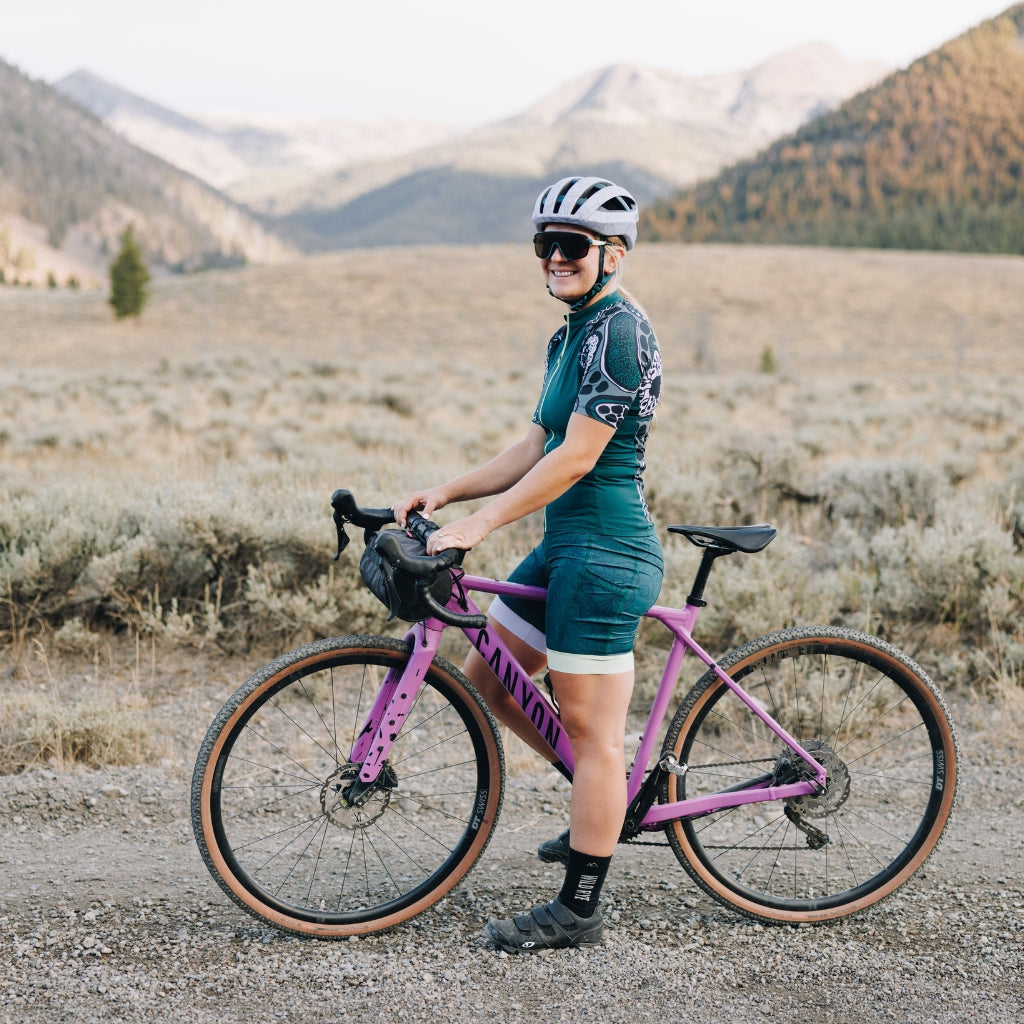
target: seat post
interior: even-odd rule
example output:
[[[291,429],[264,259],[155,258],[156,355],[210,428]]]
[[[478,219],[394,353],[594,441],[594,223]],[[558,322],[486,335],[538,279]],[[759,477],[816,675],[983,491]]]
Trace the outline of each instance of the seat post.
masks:
[[[703,607],[707,604],[703,599],[703,594],[715,559],[721,556],[731,554],[731,550],[719,547],[712,546],[704,548],[701,561],[690,593],[686,599],[689,606]]]

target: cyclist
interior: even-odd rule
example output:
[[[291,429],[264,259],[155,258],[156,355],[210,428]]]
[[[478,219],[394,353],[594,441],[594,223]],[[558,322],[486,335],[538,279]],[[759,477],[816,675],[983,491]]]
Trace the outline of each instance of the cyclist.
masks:
[[[661,388],[661,357],[645,312],[618,286],[624,260],[636,241],[638,205],[626,189],[601,178],[575,175],[556,182],[539,195],[533,212],[534,244],[548,292],[569,306],[565,321],[548,344],[539,399],[525,437],[485,465],[453,480],[410,494],[393,506],[397,521],[404,526],[408,512],[417,508],[427,517],[452,502],[493,497],[475,513],[445,525],[430,538],[428,552],[475,547],[495,529],[544,508],[544,539],[509,576],[512,581],[549,588],[545,604],[507,597],[492,602],[488,628],[497,631],[526,670],[534,675],[547,668],[576,763],[571,793],[569,830],[537,851],[543,860],[565,862],[566,872],[559,896],[525,914],[486,923],[485,934],[501,948],[513,953],[600,943],[603,929],[599,897],[625,816],[624,732],[634,678],[632,650],[639,619],[657,600],[663,575],[662,553],[644,497],[645,447]],[[501,721],[550,759],[551,751],[531,739],[527,719],[475,649],[464,669]]]

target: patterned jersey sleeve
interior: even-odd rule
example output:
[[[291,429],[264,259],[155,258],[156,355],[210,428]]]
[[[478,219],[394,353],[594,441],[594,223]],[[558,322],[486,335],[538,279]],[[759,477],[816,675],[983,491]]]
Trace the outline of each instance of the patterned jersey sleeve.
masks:
[[[620,308],[612,317],[595,326],[595,330],[585,341],[581,355],[582,370],[580,390],[574,411],[618,429],[639,394],[639,416],[649,415],[647,395],[654,387],[660,385],[660,364],[652,330],[646,320]],[[656,386],[654,376],[659,379]]]

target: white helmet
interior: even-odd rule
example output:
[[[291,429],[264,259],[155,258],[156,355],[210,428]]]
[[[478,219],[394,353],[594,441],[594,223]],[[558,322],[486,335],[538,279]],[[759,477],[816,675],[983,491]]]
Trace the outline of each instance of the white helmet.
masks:
[[[638,214],[636,199],[625,189],[599,177],[577,177],[565,177],[544,190],[537,199],[532,218],[534,227],[539,230],[544,224],[560,224],[573,225],[587,229],[603,237],[618,236],[624,240],[626,249],[630,250],[636,242]]]

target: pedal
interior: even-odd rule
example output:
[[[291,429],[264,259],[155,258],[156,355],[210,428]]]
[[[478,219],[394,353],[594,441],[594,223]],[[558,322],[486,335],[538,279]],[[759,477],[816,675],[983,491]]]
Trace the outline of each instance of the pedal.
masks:
[[[675,776],[680,777],[684,776],[689,770],[688,765],[679,762],[673,754],[669,753],[663,757],[659,763],[659,767],[664,771]]]

